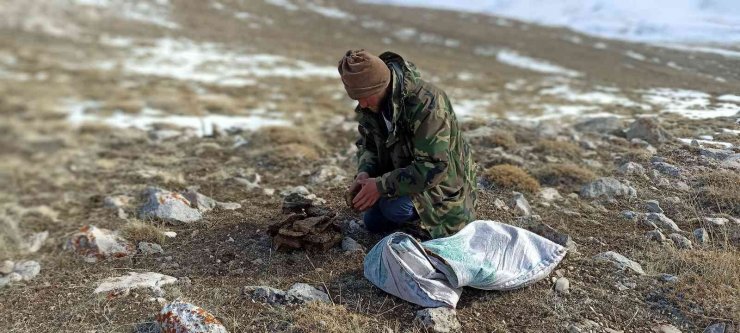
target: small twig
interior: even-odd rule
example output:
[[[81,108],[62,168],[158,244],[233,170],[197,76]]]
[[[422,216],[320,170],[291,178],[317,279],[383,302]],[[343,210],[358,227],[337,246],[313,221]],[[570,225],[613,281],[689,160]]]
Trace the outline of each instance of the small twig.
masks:
[[[630,326],[632,322],[636,317],[637,313],[639,312],[639,308],[636,308],[636,310],[632,317],[626,324],[624,328],[625,329],[626,329]]]

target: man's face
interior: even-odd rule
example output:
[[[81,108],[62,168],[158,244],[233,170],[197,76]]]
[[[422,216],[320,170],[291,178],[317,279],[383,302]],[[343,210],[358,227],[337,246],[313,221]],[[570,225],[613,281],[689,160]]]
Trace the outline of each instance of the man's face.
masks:
[[[380,107],[381,102],[385,93],[383,92],[363,98],[357,100],[360,107],[368,109],[374,112],[378,112]]]

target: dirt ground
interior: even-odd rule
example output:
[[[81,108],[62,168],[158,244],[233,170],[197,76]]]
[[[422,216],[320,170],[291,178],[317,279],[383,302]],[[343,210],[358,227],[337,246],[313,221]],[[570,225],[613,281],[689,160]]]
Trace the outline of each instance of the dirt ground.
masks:
[[[362,47],[377,53],[391,49],[417,64],[425,77],[447,91],[467,134],[490,128],[495,135],[469,136],[481,169],[477,217],[518,225],[525,223],[514,211],[497,208],[495,200],[510,201],[512,188],[491,183],[484,170],[499,164],[514,164],[543,187],[555,187],[564,199],[548,204],[535,193],[524,193],[541,221],[570,236],[578,246],[557,267],[570,281],[570,294],[555,293],[550,277],[517,291],[495,292],[465,288],[456,310],[463,332],[651,332],[657,324],[671,324],[685,332],[700,332],[712,323],[740,323],[740,204],[739,171],[676,139],[711,135],[713,141],[729,143],[729,153],[740,154],[738,115],[691,119],[669,111],[677,105],[702,113],[737,107],[727,96],[740,91],[740,58],[594,38],[571,31],[475,14],[378,6],[339,1],[294,2],[295,10],[262,1],[171,1],[136,1],[118,8],[51,1],[25,6],[23,1],[2,1],[0,41],[0,260],[36,260],[42,272],[32,280],[0,288],[0,332],[146,332],[161,307],[145,290],[110,299],[93,294],[99,280],[132,272],[157,272],[192,281],[166,288],[166,299],[183,298],[215,314],[231,332],[424,332],[413,320],[417,306],[385,293],[363,278],[361,254],[346,254],[338,247],[324,253],[274,252],[265,228],[282,218],[280,190],[302,185],[327,202],[343,222],[362,218],[344,206],[343,194],[356,169],[353,144],[357,137],[353,108],[333,70],[346,49]],[[201,221],[179,226],[144,220],[161,231],[176,231],[176,238],[160,239],[164,255],[141,255],[89,263],[63,247],[72,234],[85,224],[119,231],[135,221],[138,200],[126,207],[127,219],[103,205],[105,196],[138,196],[149,185],[177,191],[193,186],[218,201],[240,203],[241,209],[208,211]],[[262,122],[287,120],[288,126],[222,130],[213,135],[199,136],[210,128],[157,124],[145,129],[119,126],[150,111],[183,117],[242,116]],[[645,213],[645,200],[655,200],[695,244],[691,250],[647,240],[645,230],[621,216],[624,210]],[[241,292],[244,286],[264,285],[285,290],[297,281],[326,289],[334,304],[280,307],[256,302]],[[578,198],[580,186],[595,178],[612,176],[629,183],[638,191],[635,198],[604,202]],[[655,115],[671,138],[651,151],[629,142],[623,132],[637,115]],[[571,70],[543,73],[504,63],[500,54],[511,51]],[[643,265],[645,276],[622,272],[592,258],[605,251],[615,251]],[[620,116],[620,132],[589,131],[574,125],[603,112]],[[655,155],[681,168],[681,177],[652,176]],[[27,234],[49,231],[43,247],[33,254],[21,249]],[[345,180],[312,182],[312,176],[331,165],[344,171]],[[617,168],[629,160],[647,168],[646,176],[617,174]],[[368,249],[383,236],[344,230]],[[711,243],[699,246],[690,234],[700,226],[710,231]],[[259,188],[247,188],[233,177],[253,178],[258,173]],[[310,10],[312,4],[338,10],[332,18]],[[726,226],[711,226],[703,217],[726,217]],[[679,278],[674,284],[662,281],[661,273]],[[625,55],[628,51],[642,55],[643,61]],[[158,139],[169,128],[177,134]],[[284,74],[283,66],[300,74]]]

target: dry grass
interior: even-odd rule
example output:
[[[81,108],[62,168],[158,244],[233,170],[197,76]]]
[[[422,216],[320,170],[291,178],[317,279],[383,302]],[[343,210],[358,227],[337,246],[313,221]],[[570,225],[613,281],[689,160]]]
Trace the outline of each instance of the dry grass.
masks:
[[[534,152],[540,154],[553,156],[572,159],[580,158],[581,149],[578,145],[568,142],[559,141],[551,140],[541,140],[534,146]]]
[[[677,305],[685,307],[685,313],[694,313],[689,307],[701,306],[704,316],[734,321],[740,321],[740,253],[733,250],[727,251],[715,251],[695,250],[689,251],[667,248],[663,251],[653,252],[651,260],[647,264],[649,269],[655,272],[671,274],[677,276],[679,280],[671,294]]]
[[[505,149],[509,149],[513,148],[517,146],[517,142],[515,137],[512,133],[507,131],[497,130],[493,135],[486,137],[477,138],[470,141],[478,141],[473,144],[478,144],[487,147],[502,147]]]
[[[596,179],[597,175],[591,171],[574,164],[549,164],[535,171],[535,175],[541,184],[545,184],[551,186],[561,187],[570,191],[574,191],[579,189],[579,187],[588,182]]]
[[[138,221],[130,221],[120,229],[120,232],[123,237],[135,244],[142,241],[161,244],[165,241],[166,237],[163,233],[163,230],[159,227],[155,226],[151,224]]]
[[[343,305],[331,305],[318,302],[313,302],[295,311],[293,320],[297,330],[301,332],[322,332],[333,333],[356,332],[376,332],[380,331],[380,327],[374,319],[366,317],[350,312]]]
[[[733,214],[740,214],[740,174],[728,171],[714,171],[699,177],[699,182],[702,186],[699,192],[698,199],[703,205],[717,212],[727,212]]]
[[[649,161],[652,155],[649,151],[642,149],[629,149],[622,157],[623,162],[627,162],[630,161],[640,163],[644,163]]]
[[[538,181],[527,173],[527,172],[516,166],[507,164],[502,164],[491,167],[484,171],[484,177],[504,189],[523,191],[531,193],[535,193],[539,191],[540,185]]]

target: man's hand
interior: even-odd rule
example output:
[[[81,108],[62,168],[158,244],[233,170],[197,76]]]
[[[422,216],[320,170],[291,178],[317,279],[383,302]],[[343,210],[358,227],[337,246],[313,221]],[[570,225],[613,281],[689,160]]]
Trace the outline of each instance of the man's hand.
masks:
[[[369,178],[357,181],[362,187],[362,188],[352,201],[354,208],[360,211],[365,211],[374,205],[380,197],[380,194],[377,188],[376,179],[374,178]]]
[[[353,193],[359,189],[361,185],[359,181],[365,180],[369,178],[369,174],[366,172],[359,172],[361,173],[357,174],[353,182],[350,186],[348,190],[351,193]]]

